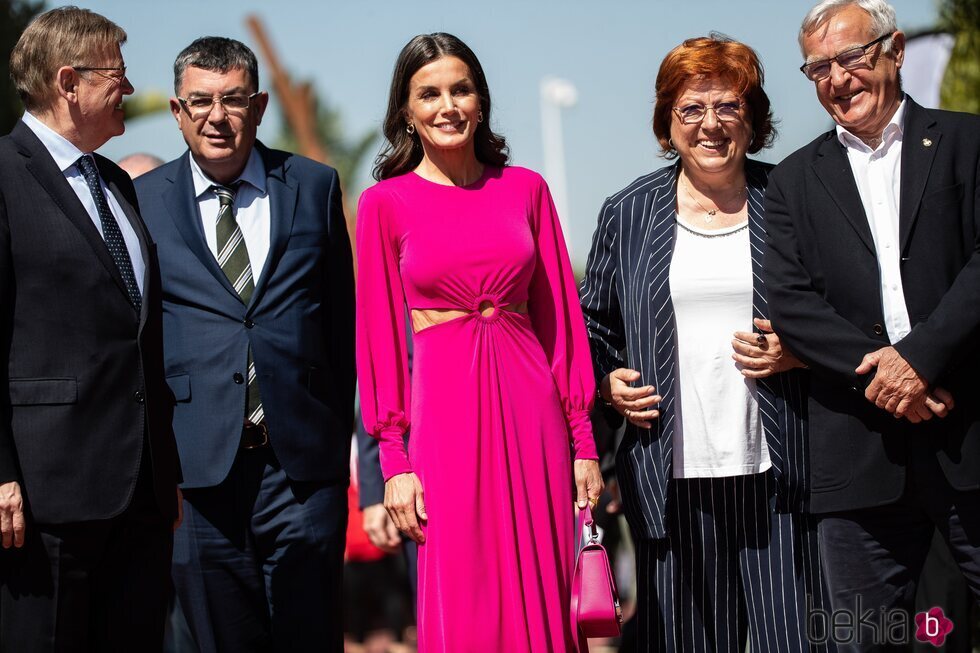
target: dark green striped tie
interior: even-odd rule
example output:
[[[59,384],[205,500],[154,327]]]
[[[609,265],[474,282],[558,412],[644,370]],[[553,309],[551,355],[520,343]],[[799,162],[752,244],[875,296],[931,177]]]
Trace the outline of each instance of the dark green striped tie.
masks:
[[[240,229],[237,223],[233,206],[236,192],[236,188],[214,185],[212,189],[219,201],[219,210],[217,218],[217,261],[244,304],[248,305],[254,291],[254,284],[247,247]],[[247,360],[247,390],[245,416],[253,425],[261,422],[264,416],[251,349],[249,346]]]

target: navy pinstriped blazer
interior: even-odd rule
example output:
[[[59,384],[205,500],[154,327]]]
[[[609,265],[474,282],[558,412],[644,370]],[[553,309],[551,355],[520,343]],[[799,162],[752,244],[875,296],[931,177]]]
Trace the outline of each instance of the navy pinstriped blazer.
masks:
[[[675,233],[676,184],[679,163],[645,175],[606,200],[600,212],[581,293],[597,379],[622,366],[640,371],[640,384],[653,384],[661,396],[660,415],[649,431],[629,424],[616,458],[618,479],[627,519],[635,534],[649,538],[665,538],[668,483],[672,476],[672,452],[675,412],[675,323],[669,285],[669,272]],[[768,443],[777,492],[777,509],[783,511],[804,509],[806,501],[806,416],[805,373],[799,369],[757,381],[762,426]],[[765,232],[763,203],[770,165],[748,160],[746,166],[749,224],[754,290],[753,317],[768,318],[769,313],[762,278],[762,260]]]

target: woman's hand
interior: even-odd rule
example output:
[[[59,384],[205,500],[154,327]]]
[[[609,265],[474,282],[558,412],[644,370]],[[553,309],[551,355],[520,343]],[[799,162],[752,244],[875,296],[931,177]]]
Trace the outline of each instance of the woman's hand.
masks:
[[[589,503],[594,508],[597,504],[604,486],[598,461],[590,459],[578,459],[574,461],[573,470],[577,494],[576,503],[579,509],[584,509]]]
[[[419,544],[424,544],[425,536],[421,529],[420,523],[427,520],[423,498],[423,490],[416,473],[408,472],[391,477],[385,484],[384,506],[398,530]]]
[[[741,372],[744,377],[756,379],[762,378],[794,368],[806,366],[791,352],[782,346],[778,335],[774,333],[770,321],[757,318],[752,321],[762,333],[736,332],[732,345],[735,352],[732,358],[742,366]]]
[[[639,372],[628,368],[619,368],[604,377],[600,385],[600,396],[611,405],[631,423],[640,428],[651,429],[650,421],[659,417],[659,410],[652,408],[661,402],[661,396],[654,394],[655,386],[648,385],[637,388],[633,388],[630,384],[639,380],[640,376]]]

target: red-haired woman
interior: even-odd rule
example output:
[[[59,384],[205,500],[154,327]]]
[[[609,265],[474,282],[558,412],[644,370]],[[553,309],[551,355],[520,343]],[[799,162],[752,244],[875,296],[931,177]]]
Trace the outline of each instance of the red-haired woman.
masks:
[[[666,157],[678,162],[642,177],[606,200],[601,210],[581,294],[602,398],[609,404],[611,417],[629,422],[617,458],[618,483],[636,543],[638,584],[637,632],[640,651],[744,651],[747,637],[753,651],[807,651],[806,609],[822,605],[813,528],[802,511],[805,501],[805,408],[801,364],[780,342],[767,319],[766,293],[760,275],[765,224],[763,198],[770,166],[746,158],[770,144],[775,134],[760,61],[749,46],[720,37],[689,39],[668,53],[657,76],[653,130]]]

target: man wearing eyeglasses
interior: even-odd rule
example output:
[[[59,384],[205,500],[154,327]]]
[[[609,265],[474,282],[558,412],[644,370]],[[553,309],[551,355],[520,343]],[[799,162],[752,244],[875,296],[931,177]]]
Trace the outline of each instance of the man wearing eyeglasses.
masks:
[[[124,131],[123,98],[133,92],[120,50],[127,34],[103,15],[66,6],[40,15],[26,28],[10,55],[10,75],[26,108],[23,118],[0,143],[0,506],[0,651],[149,651],[161,649],[174,528],[179,521],[179,464],[171,425],[172,398],[163,376],[160,279],[154,246],[137,210],[136,194],[127,173],[94,151]]]
[[[176,537],[173,570],[177,594],[200,651],[341,651],[343,646],[340,602],[353,412],[353,267],[337,174],[333,169],[293,154],[268,149],[255,138],[269,98],[260,88],[256,57],[243,43],[222,37],[203,37],[181,51],[174,64],[175,94],[169,105],[189,149],[183,156],[137,179],[141,209],[159,250],[163,278],[166,375],[176,399],[174,427],[184,471],[185,525]]]
[[[823,558],[836,609],[870,609],[911,608],[915,584],[934,531],[938,529],[953,550],[976,594],[980,595],[980,419],[977,372],[980,367],[980,118],[924,108],[902,92],[900,72],[906,39],[896,25],[894,10],[883,0],[825,0],[811,10],[801,26],[802,72],[813,82],[817,97],[838,126],[787,158],[770,177],[766,208],[770,228],[766,264],[772,322],[791,349],[813,369],[810,399],[810,449],[811,509],[822,515],[819,528]]]

